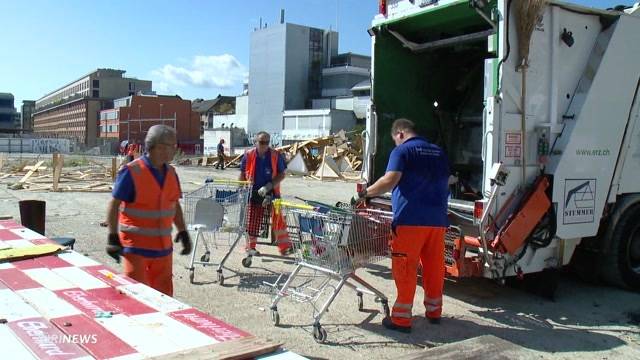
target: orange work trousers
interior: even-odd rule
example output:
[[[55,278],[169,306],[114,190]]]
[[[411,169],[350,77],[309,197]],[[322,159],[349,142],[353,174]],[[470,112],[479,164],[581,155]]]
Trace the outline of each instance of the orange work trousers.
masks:
[[[169,296],[173,296],[172,271],[172,254],[163,257],[153,258],[129,253],[125,253],[123,257],[124,274],[129,277],[137,281],[145,284]]]
[[[392,310],[391,321],[398,326],[411,327],[413,301],[416,289],[417,268],[420,261],[423,267],[423,281],[425,313],[426,317],[435,319],[440,318],[442,310],[442,301],[445,271],[444,256],[444,240],[446,231],[446,227],[408,226],[397,226],[395,230],[391,244],[392,258],[392,273],[397,289],[397,298]]]

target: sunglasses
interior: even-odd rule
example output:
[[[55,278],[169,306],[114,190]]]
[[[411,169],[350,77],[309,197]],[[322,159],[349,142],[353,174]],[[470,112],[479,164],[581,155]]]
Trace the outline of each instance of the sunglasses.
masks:
[[[258,141],[258,144],[263,145],[269,145],[270,142],[268,141]]]

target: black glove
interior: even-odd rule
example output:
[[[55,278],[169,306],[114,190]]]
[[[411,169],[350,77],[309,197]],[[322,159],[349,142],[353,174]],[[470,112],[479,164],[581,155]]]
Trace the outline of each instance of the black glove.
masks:
[[[178,232],[176,236],[174,241],[177,243],[180,242],[182,243],[183,249],[180,253],[182,255],[187,255],[191,253],[192,248],[192,244],[188,231],[184,230],[179,232]]]
[[[106,250],[107,254],[113,258],[117,263],[120,263],[120,257],[122,253],[123,248],[118,234],[112,233],[108,235],[108,242],[105,250]]]

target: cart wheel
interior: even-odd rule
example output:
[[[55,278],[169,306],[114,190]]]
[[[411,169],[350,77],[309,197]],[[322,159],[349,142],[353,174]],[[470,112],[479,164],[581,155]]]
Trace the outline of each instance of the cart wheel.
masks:
[[[277,310],[271,310],[271,315],[272,321],[274,325],[275,326],[279,326],[280,320],[279,314]]]
[[[318,324],[319,325],[314,325],[313,331],[313,335],[314,339],[316,342],[321,344],[325,342],[327,338],[327,334],[325,329],[323,328]]]
[[[359,292],[357,293],[358,301],[358,311],[362,312],[364,310],[363,299],[363,293]]]
[[[190,283],[193,284],[194,282],[194,270],[192,270],[194,269],[190,270],[189,277]]]
[[[252,261],[252,257],[247,257],[242,259],[242,265],[247,268],[251,267]]]
[[[201,256],[200,260],[203,262],[209,262],[210,260],[210,253],[211,252],[207,251]]]
[[[388,303],[388,301],[384,301],[382,302],[383,306],[383,310],[387,318],[388,317],[390,316],[390,309]]]
[[[218,271],[217,277],[219,286],[220,285],[224,285],[224,277],[221,271],[219,273]]]

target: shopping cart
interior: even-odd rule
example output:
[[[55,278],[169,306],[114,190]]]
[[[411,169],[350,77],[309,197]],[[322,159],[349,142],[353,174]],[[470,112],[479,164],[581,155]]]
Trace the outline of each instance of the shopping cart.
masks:
[[[217,278],[220,285],[224,284],[223,266],[245,232],[246,214],[249,195],[251,187],[250,182],[242,181],[216,179],[196,190],[187,194],[184,198],[184,215],[188,230],[196,232],[195,239],[189,265],[190,277],[190,283],[194,282],[195,265],[210,266],[217,266]],[[229,248],[219,263],[211,262],[211,256],[212,248],[218,248],[218,244]],[[204,252],[200,257],[198,262],[196,259],[199,242],[203,242]]]
[[[326,342],[327,333],[320,324],[320,320],[345,284],[355,290],[358,298],[358,310],[364,310],[363,293],[376,296],[376,301],[382,304],[384,313],[389,316],[388,298],[354,273],[358,268],[377,262],[388,256],[391,231],[391,213],[372,209],[340,209],[336,207],[315,207],[307,205],[298,205],[281,202],[274,205],[285,213],[288,230],[294,250],[297,266],[277,293],[270,307],[272,320],[276,326],[280,324],[280,319],[277,305],[282,298],[287,296],[298,302],[310,303],[314,310],[313,338],[320,343]],[[312,273],[308,280],[294,286],[294,280],[300,275],[303,268],[310,269]],[[272,286],[278,288],[281,276]]]

